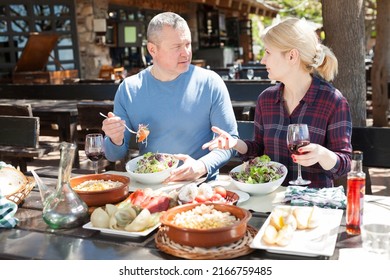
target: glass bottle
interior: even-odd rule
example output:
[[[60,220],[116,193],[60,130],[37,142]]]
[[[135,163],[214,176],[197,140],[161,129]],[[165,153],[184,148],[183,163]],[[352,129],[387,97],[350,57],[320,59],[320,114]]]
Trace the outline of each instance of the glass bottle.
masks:
[[[361,228],[363,217],[363,210],[366,180],[366,176],[362,169],[363,163],[363,152],[359,151],[354,151],[352,154],[352,159],[351,170],[348,174],[347,179],[347,198],[346,221],[346,230],[348,234],[355,235],[359,235],[361,231],[360,226]]]
[[[50,228],[56,229],[77,227],[85,223],[89,219],[88,207],[84,201],[80,199],[80,198],[70,185],[70,179],[71,171],[76,149],[76,145],[71,143],[63,142],[60,146],[60,158],[59,171],[57,185],[55,192],[48,197],[44,203],[43,214],[43,218]]]

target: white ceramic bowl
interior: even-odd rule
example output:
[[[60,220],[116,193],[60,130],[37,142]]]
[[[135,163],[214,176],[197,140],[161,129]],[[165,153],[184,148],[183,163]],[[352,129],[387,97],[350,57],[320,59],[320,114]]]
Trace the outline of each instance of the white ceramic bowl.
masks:
[[[229,175],[231,180],[233,183],[238,189],[251,194],[257,194],[264,195],[270,193],[274,191],[282,184],[285,179],[287,175],[287,169],[283,164],[275,162],[272,162],[272,163],[282,167],[284,171],[284,175],[280,178],[277,180],[265,183],[253,184],[240,182],[235,180]],[[231,172],[240,172],[245,164],[240,164],[242,165],[237,166],[230,171]]]
[[[130,176],[130,178],[143,184],[150,185],[160,184],[166,179],[169,177],[171,171],[178,167],[179,160],[177,160],[175,164],[172,167],[162,171],[153,173],[135,173],[134,171],[136,170],[138,161],[143,158],[143,154],[127,162],[125,167]]]

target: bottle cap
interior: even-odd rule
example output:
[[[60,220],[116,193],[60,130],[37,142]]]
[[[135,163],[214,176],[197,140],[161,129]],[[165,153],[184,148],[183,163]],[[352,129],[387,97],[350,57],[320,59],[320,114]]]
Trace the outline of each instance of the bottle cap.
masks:
[[[363,152],[358,150],[354,151],[353,150],[352,156],[352,160],[361,160],[362,162],[363,158]]]

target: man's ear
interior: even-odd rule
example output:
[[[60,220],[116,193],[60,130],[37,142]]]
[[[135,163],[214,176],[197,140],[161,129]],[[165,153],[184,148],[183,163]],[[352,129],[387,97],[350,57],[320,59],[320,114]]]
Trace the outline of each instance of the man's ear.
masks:
[[[154,44],[150,42],[148,42],[147,45],[147,49],[149,53],[153,58],[156,52],[157,46]]]

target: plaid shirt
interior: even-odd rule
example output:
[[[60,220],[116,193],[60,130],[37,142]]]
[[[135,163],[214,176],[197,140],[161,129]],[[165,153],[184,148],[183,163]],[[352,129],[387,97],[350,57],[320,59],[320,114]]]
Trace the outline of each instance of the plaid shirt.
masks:
[[[297,164],[293,162],[286,141],[288,124],[297,123],[306,123],[309,128],[311,143],[319,144],[336,153],[338,157],[336,165],[330,170],[324,170],[317,162],[315,165],[307,167],[302,166],[302,175],[304,179],[308,179],[312,182],[310,186],[314,188],[333,187],[333,180],[347,174],[350,169],[352,148],[351,143],[352,124],[349,105],[346,99],[341,93],[329,83],[314,76],[312,83],[306,94],[290,116],[285,107],[282,94],[283,92],[284,84],[278,84],[263,91],[258,97],[255,115],[254,125],[255,141],[244,140],[248,146],[248,153],[239,156],[244,161],[263,154],[267,154],[274,161],[280,162],[286,166],[289,171],[283,185],[287,186],[289,180],[296,179],[297,175]]]

